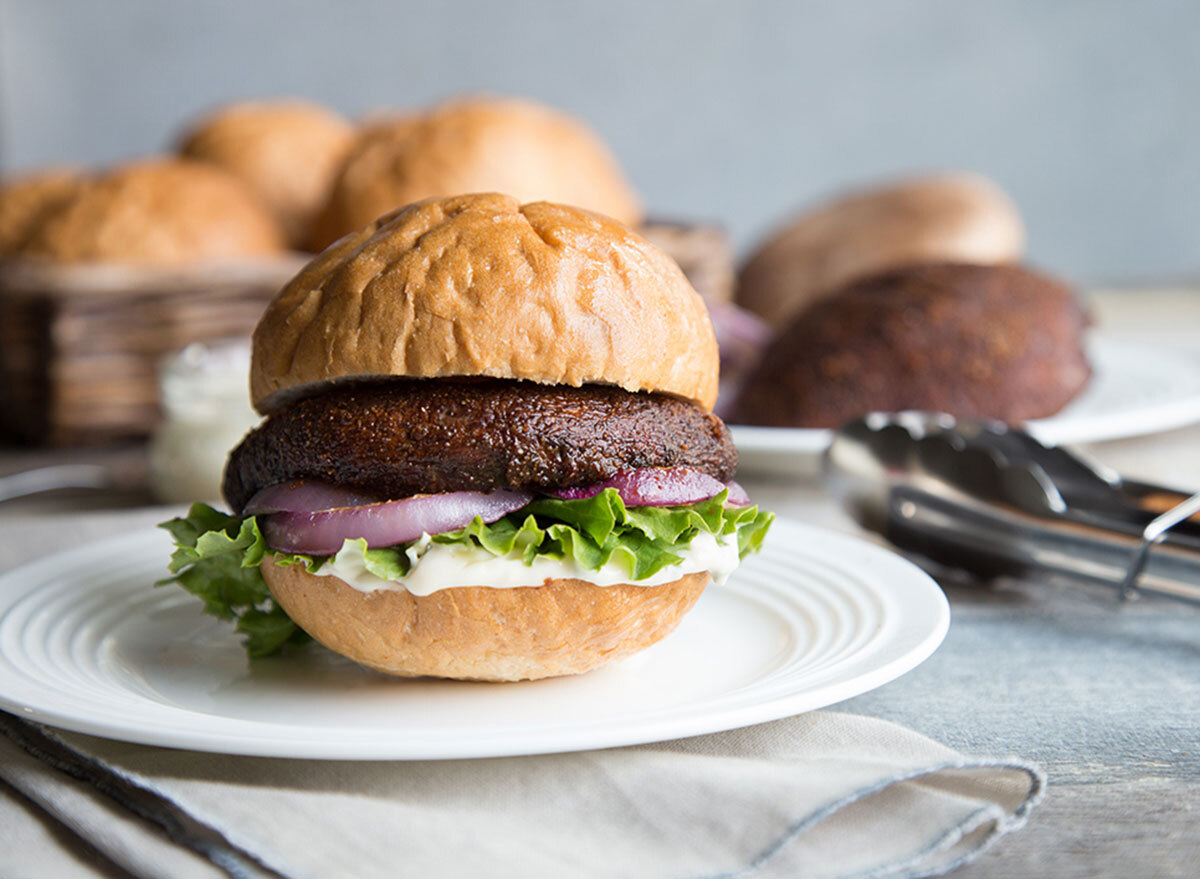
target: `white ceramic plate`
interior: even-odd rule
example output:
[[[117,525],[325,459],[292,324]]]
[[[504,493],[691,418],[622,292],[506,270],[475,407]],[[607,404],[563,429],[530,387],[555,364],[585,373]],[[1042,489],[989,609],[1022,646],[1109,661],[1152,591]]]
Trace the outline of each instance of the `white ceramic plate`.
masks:
[[[941,590],[924,573],[896,555],[863,541],[788,521],[778,521],[762,554],[751,559],[725,586],[710,587],[673,635],[629,660],[577,677],[513,684],[489,684],[387,678],[313,646],[290,656],[248,662],[232,628],[202,614],[199,602],[176,587],[153,588],[170,550],[164,534],[144,531],[40,561],[0,577],[0,708],[67,729],[135,742],[207,751],[268,756],[343,759],[442,759],[544,753],[642,743],[734,728],[830,705],[883,684],[912,669],[931,654],[946,634],[950,611]]]
[[[1096,336],[1089,343],[1089,355],[1095,373],[1082,394],[1053,417],[1029,422],[1028,429],[1042,441],[1055,444],[1077,444],[1144,435],[1200,422],[1200,359],[1192,353]],[[821,455],[831,438],[831,430],[820,429],[776,428],[730,425],[739,453],[740,469],[749,472],[815,473]]]

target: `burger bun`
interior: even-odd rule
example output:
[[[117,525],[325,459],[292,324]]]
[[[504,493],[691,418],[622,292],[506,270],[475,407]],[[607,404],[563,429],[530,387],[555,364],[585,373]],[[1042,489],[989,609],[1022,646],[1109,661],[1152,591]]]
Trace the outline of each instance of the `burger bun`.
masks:
[[[576,579],[549,579],[542,586],[508,588],[456,587],[419,597],[399,588],[362,592],[335,577],[308,573],[302,565],[282,566],[264,560],[262,572],[273,596],[291,618],[322,645],[359,663],[385,673],[404,677],[427,676],[486,681],[515,681],[581,673],[646,648],[671,632],[699,597],[711,577],[705,572],[688,574],[675,581],[650,587],[627,584],[600,586]]]

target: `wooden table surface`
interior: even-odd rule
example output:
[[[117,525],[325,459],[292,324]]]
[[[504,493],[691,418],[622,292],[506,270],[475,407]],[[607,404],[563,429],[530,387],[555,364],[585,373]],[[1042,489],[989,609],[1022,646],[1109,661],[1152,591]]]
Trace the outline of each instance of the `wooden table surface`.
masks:
[[[930,660],[898,681],[842,704],[839,708],[894,720],[965,752],[984,755],[1015,754],[1040,762],[1050,776],[1047,796],[1025,829],[1002,840],[975,863],[955,873],[963,879],[1044,876],[1069,877],[1200,876],[1200,608],[1156,598],[1122,604],[1105,589],[1022,582],[989,586],[944,582],[954,617],[946,642]],[[1200,292],[1159,291],[1096,295],[1097,321],[1107,334],[1200,350]],[[1125,473],[1187,488],[1200,488],[1200,425],[1150,437],[1100,444],[1087,451]],[[743,479],[756,501],[787,516],[846,530],[855,527],[810,481],[772,476]],[[0,527],[8,541],[66,504],[78,509],[85,497],[58,497],[0,505]],[[0,473],[46,460],[45,454],[0,454]],[[114,498],[125,505],[138,501],[136,494]]]

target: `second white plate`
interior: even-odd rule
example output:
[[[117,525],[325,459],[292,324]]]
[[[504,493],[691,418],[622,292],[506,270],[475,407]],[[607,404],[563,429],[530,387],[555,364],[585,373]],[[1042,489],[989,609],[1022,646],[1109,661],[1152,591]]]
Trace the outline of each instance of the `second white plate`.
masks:
[[[1078,397],[1056,415],[1027,423],[1028,430],[1044,442],[1055,444],[1077,444],[1144,435],[1200,422],[1200,359],[1191,353],[1095,336],[1088,346],[1094,373],[1091,382]],[[828,429],[780,428],[730,425],[739,453],[740,473],[781,472],[808,475],[816,473],[820,457],[833,435]]]
[[[855,538],[779,520],[762,554],[749,560],[727,585],[710,587],[673,635],[629,660],[581,676],[507,685],[387,678],[314,646],[289,656],[248,662],[231,627],[202,614],[198,601],[175,587],[154,588],[170,551],[165,535],[147,530],[43,560],[0,577],[0,706],[21,716],[73,730],[134,742],[236,754],[341,759],[437,759],[533,754],[643,743],[734,728],[826,706],[886,683],[927,659],[946,634],[950,611],[940,588],[918,568],[885,550]]]

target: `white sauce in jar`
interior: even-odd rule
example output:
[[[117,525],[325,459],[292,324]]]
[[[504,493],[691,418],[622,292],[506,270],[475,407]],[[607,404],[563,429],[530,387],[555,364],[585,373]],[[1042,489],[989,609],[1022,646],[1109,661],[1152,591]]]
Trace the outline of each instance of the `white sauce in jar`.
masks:
[[[222,472],[230,450],[261,420],[250,404],[247,378],[250,361],[250,341],[245,339],[190,345],[164,363],[159,374],[160,395],[164,418],[153,438],[150,449],[151,485],[158,499],[165,502],[219,499]]]

